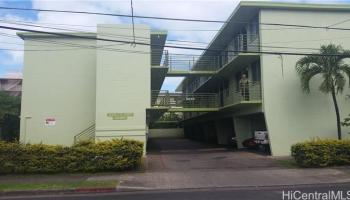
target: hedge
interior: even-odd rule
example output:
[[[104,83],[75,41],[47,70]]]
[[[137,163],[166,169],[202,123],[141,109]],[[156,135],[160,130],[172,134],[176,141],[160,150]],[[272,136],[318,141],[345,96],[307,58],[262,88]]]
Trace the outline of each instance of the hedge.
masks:
[[[292,155],[299,166],[306,167],[324,167],[331,166],[350,165],[350,140],[336,140],[326,139],[322,140],[320,139],[294,144],[291,149]]]
[[[113,140],[96,143],[88,142],[84,142],[68,147],[56,145],[34,144],[26,144],[3,142],[0,141],[0,174],[27,173],[49,173],[72,172],[91,172],[114,171],[119,171],[133,169],[139,166],[143,153],[143,143],[136,141],[115,139]]]

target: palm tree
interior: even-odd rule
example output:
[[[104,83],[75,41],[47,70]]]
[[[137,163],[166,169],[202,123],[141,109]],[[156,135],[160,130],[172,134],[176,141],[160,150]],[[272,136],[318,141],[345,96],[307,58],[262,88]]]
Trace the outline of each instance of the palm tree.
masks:
[[[340,141],[342,137],[341,132],[341,126],[339,109],[336,96],[337,94],[342,92],[346,82],[346,75],[350,80],[350,66],[344,63],[344,58],[350,58],[350,51],[344,50],[341,46],[337,46],[333,44],[327,45],[322,45],[320,49],[319,55],[309,55],[302,58],[296,63],[296,70],[300,77],[302,90],[307,93],[310,93],[310,81],[313,77],[317,75],[321,75],[323,80],[319,88],[320,91],[327,94],[331,94],[336,114],[337,122],[337,128],[338,138]]]

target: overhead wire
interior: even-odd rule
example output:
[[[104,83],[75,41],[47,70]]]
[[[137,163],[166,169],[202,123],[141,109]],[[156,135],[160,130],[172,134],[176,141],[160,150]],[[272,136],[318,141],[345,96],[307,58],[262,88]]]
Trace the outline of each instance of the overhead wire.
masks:
[[[279,54],[290,55],[310,55],[321,56],[320,54],[312,53],[306,53],[290,52],[286,52],[264,51],[251,51],[233,50],[229,50],[223,51],[219,49],[210,49],[194,47],[177,46],[171,45],[165,45],[153,44],[141,42],[135,42],[135,44],[140,45],[151,46],[161,48],[165,47],[169,48],[182,49],[192,50],[209,51],[219,52],[246,53],[266,54],[281,55]],[[109,42],[111,42],[128,44],[132,43],[129,41],[121,40],[117,40],[106,38],[83,36],[70,34],[53,32],[40,31],[36,30],[19,28],[6,26],[0,26],[0,29],[14,30],[21,31],[25,31],[42,34],[47,34],[56,36],[61,37],[66,37],[83,39],[94,40],[99,40]],[[328,54],[326,55],[333,56],[339,56],[339,54]]]
[[[247,24],[251,22],[243,21],[239,21],[229,22],[225,20],[218,20],[196,19],[182,18],[166,17],[148,16],[136,15],[130,16],[132,15],[123,14],[107,13],[97,12],[79,11],[65,10],[45,9],[23,8],[10,7],[0,6],[0,9],[12,10],[31,11],[46,12],[67,13],[83,14],[94,15],[112,16],[116,17],[137,18],[146,19],[167,20],[175,21],[192,22],[196,22],[217,23],[225,24],[228,23],[234,23]],[[332,30],[344,30],[349,31],[350,29],[348,28],[331,27],[327,26],[306,25],[296,24],[274,23],[262,22],[258,23],[262,25],[277,26],[293,27],[306,28],[323,29]]]

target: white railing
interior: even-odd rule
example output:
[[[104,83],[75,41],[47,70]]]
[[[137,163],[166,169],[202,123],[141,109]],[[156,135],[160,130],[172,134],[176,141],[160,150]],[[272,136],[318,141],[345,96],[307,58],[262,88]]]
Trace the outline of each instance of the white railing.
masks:
[[[74,137],[74,142],[75,144],[83,141],[94,141],[95,139],[95,124],[93,124],[76,135]]]
[[[261,100],[262,97],[261,92],[261,86],[260,82],[249,82],[245,84],[240,84],[239,89],[233,92],[230,99],[230,103],[237,104],[237,103],[250,102],[254,101]]]

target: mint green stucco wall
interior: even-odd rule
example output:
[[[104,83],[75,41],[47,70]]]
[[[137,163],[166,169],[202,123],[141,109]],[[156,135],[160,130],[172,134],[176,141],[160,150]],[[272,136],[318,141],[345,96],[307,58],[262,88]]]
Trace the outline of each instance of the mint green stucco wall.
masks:
[[[97,141],[115,138],[135,139],[145,142],[147,129],[146,118],[146,108],[150,108],[150,56],[150,45],[135,45],[97,40],[74,39],[38,34],[25,33],[23,37],[25,41],[25,49],[43,49],[47,51],[26,51],[24,57],[24,69],[21,120],[21,134],[20,138],[22,142],[69,145],[73,144],[75,135],[94,124],[96,128],[95,136]],[[102,25],[97,27],[97,37],[115,40],[133,41],[132,26],[126,25]],[[136,42],[150,43],[150,30],[148,26],[136,25],[135,30]],[[49,126],[45,125],[45,119],[52,117],[55,121],[55,125]],[[61,44],[85,45],[84,48],[67,46]],[[120,115],[133,115],[120,120]],[[95,37],[94,32],[84,36]],[[37,39],[48,41],[49,43],[38,42]],[[60,45],[51,43],[59,41]],[[97,49],[92,46],[98,45]],[[73,34],[82,35],[80,33]]]
[[[97,40],[97,46],[104,46],[108,45],[108,47],[122,50],[122,52],[118,51],[106,51],[101,49],[97,49],[96,74],[96,140],[98,141],[113,138],[122,138],[139,140],[145,142],[147,129],[146,120],[146,108],[150,108],[150,71],[151,67],[150,60],[150,46],[144,45],[134,45],[103,41]],[[128,25],[108,25],[110,28],[100,25],[97,30],[98,37],[114,39],[126,41],[133,41],[132,34],[132,26]],[[148,26],[140,25],[135,25],[136,42],[150,43],[150,30]],[[120,115],[126,113],[133,115],[123,119],[114,119],[107,114]]]
[[[290,155],[290,148],[292,144],[309,139],[317,137],[322,138],[336,138],[336,119],[332,100],[330,95],[323,94],[318,91],[320,83],[320,77],[316,78],[311,81],[311,94],[303,94],[300,87],[300,82],[295,70],[295,63],[302,56],[295,56],[283,55],[283,70],[282,68],[280,55],[267,55],[265,54],[261,56],[262,75],[263,105],[268,130],[271,142],[272,154],[275,156]],[[348,35],[348,31],[340,31],[320,29],[300,29],[261,25],[260,30],[262,51],[276,51],[276,49],[267,48],[266,46],[285,46],[303,48],[318,48],[323,44],[330,44],[328,43],[340,44],[345,48],[350,49],[350,39]],[[260,19],[262,23],[305,24],[305,25],[326,26],[350,18],[350,13],[335,12],[301,11],[275,10],[262,10],[260,14]],[[350,113],[350,99],[347,100],[345,94],[350,94],[350,89],[346,86],[344,91],[344,95],[338,95],[338,100],[341,111],[342,118]],[[296,49],[277,49],[277,51],[300,52],[311,52],[314,50]],[[343,127],[343,138],[350,138],[348,132],[350,132],[349,128]],[[350,28],[350,22],[341,25],[341,27]]]
[[[94,123],[95,119],[95,86],[96,62],[95,49],[87,49],[58,45],[51,43],[53,41],[78,44],[81,45],[95,45],[95,40],[69,39],[51,38],[39,38],[50,43],[34,41],[29,38],[25,38],[25,49],[44,49],[47,51],[26,51],[24,55],[23,85],[22,102],[20,141],[28,143],[39,143],[69,145],[73,144],[74,136]],[[57,124],[53,126],[45,126],[45,118],[54,118]]]

